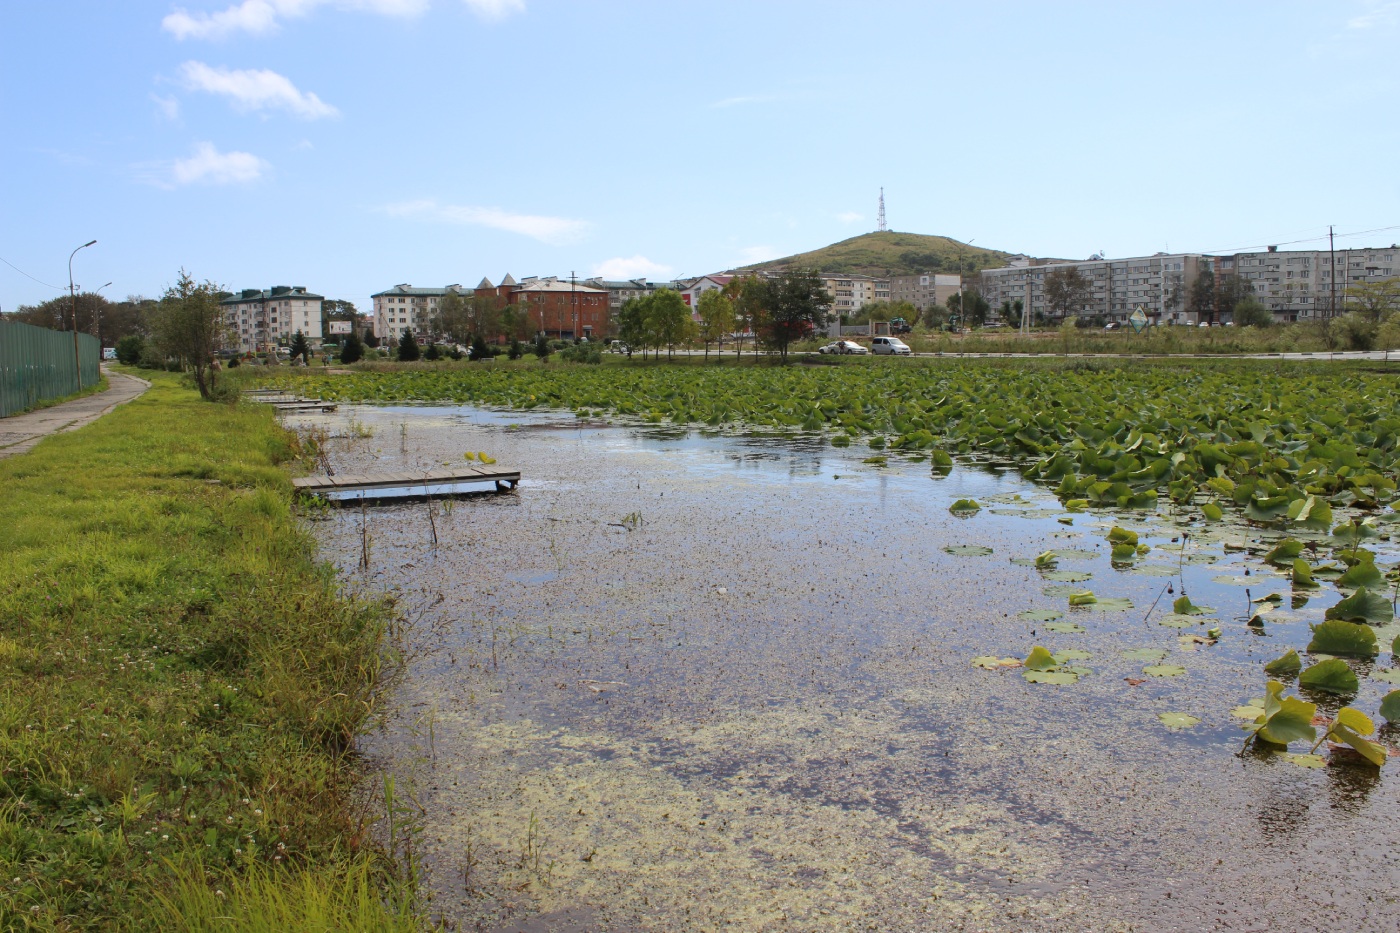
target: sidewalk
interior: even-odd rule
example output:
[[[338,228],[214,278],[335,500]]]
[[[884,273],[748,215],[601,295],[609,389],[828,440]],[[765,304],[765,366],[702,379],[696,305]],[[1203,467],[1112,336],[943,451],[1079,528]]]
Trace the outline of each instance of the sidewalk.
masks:
[[[0,459],[25,452],[47,436],[80,427],[94,421],[114,408],[139,396],[149,387],[149,383],[139,379],[109,371],[104,368],[110,387],[107,391],[50,407],[0,419]]]

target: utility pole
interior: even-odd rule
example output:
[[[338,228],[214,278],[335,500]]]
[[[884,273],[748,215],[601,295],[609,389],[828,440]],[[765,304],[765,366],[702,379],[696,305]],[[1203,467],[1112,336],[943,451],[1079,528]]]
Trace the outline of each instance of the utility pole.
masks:
[[[1329,319],[1335,316],[1336,310],[1336,269],[1335,256],[1334,229],[1332,225],[1329,225],[1329,249],[1331,280],[1330,285],[1330,307],[1328,315]]]
[[[577,300],[575,291],[576,287],[576,275],[574,270],[571,270],[570,278],[571,280],[571,314],[572,318],[571,325],[573,329],[573,336],[576,341],[578,335],[578,313]]]
[[[81,365],[76,308],[76,294],[72,274],[72,264],[73,258],[79,250],[95,245],[95,239],[73,250],[68,263],[70,280],[70,300],[73,323],[73,333],[75,360],[75,376],[77,391],[81,391]]]

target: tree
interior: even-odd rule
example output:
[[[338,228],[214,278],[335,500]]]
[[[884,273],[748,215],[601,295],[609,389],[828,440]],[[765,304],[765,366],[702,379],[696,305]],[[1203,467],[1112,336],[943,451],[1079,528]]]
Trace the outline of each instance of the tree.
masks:
[[[1353,311],[1374,322],[1381,322],[1391,314],[1400,310],[1400,279],[1390,279],[1374,282],[1355,283],[1347,286],[1344,293],[1343,304],[1348,311]]]
[[[157,306],[150,315],[152,330],[158,350],[168,357],[173,357],[193,372],[195,382],[202,398],[212,400],[217,376],[213,367],[215,351],[223,345],[228,335],[223,310],[219,305],[221,290],[210,281],[197,284],[183,268],[176,284],[168,288]]]
[[[424,361],[433,362],[440,360],[442,356],[441,350],[436,342],[430,342],[423,355]]]
[[[359,361],[364,355],[364,346],[356,330],[352,329],[351,333],[346,336],[341,346],[340,355],[340,363],[349,365]]]
[[[966,287],[962,293],[952,295],[948,300],[948,310],[951,315],[958,315],[958,322],[960,326],[982,326],[991,310],[988,300],[976,289],[971,287]]]
[[[1092,292],[1091,282],[1080,273],[1077,266],[1069,266],[1057,269],[1046,276],[1044,283],[1044,293],[1051,310],[1059,317],[1063,318],[1073,311],[1081,310],[1090,299]]]
[[[536,335],[533,348],[534,354],[541,363],[546,362],[551,350],[547,336],[541,331]]]
[[[303,364],[309,365],[310,346],[304,334],[298,329],[294,334],[290,344],[290,357],[294,360],[298,357],[302,358]]]
[[[402,335],[398,345],[398,361],[403,362],[417,361],[420,357],[420,350],[412,331],[406,329]]]
[[[362,323],[359,318],[355,305],[349,301],[330,299],[322,300],[323,339],[329,337],[329,322],[334,321],[350,322],[352,331],[359,329]]]
[[[628,347],[629,358],[633,349],[642,349],[645,357],[646,342],[648,338],[647,308],[646,299],[633,297],[626,300],[620,308],[617,320],[619,337]]]
[[[711,342],[722,341],[723,335],[733,332],[735,321],[734,303],[719,290],[709,290],[702,293],[697,304],[699,319],[697,331],[700,338],[704,343],[707,361]]]
[[[1254,286],[1252,281],[1236,275],[1225,275],[1220,278],[1216,288],[1216,311],[1221,318],[1232,315],[1237,305],[1242,301],[1254,295]],[[1217,317],[1213,316],[1209,320],[1214,321]]]
[[[1206,268],[1199,273],[1190,288],[1187,300],[1187,311],[1195,316],[1198,321],[1210,321],[1214,319],[1216,305],[1215,284],[1215,278],[1213,270]]]
[[[790,344],[824,325],[833,298],[825,289],[821,279],[813,270],[788,271],[774,278],[756,279],[745,288],[745,298],[752,302],[757,324],[756,331],[767,346],[778,351],[785,362]]]
[[[1233,321],[1237,326],[1244,327],[1250,326],[1259,327],[1265,327],[1273,324],[1273,315],[1261,302],[1251,296],[1246,298],[1235,305],[1233,312]]]
[[[689,307],[679,293],[669,288],[661,288],[642,299],[645,305],[648,335],[658,352],[662,346],[667,347],[669,356],[675,345],[686,342],[692,333],[693,325]]]
[[[126,365],[136,365],[139,361],[144,348],[145,342],[139,335],[129,334],[119,339],[115,345],[118,361]]]

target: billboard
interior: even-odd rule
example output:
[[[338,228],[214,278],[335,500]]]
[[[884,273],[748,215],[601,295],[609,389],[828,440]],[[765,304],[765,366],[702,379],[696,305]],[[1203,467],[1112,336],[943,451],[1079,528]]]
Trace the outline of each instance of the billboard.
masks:
[[[329,321],[329,334],[334,335],[349,335],[352,331],[352,322],[348,321]]]

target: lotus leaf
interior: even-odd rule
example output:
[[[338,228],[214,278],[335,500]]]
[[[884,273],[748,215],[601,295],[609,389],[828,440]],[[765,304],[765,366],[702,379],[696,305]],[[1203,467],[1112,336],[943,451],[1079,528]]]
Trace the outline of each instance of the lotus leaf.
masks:
[[[1204,620],[1196,617],[1174,613],[1170,613],[1165,615],[1158,619],[1158,624],[1168,627],[1181,629],[1198,625],[1204,623]]]
[[[1245,727],[1258,738],[1270,744],[1287,746],[1290,742],[1299,740],[1316,741],[1316,730],[1312,725],[1312,720],[1316,714],[1316,705],[1291,696],[1282,696],[1283,684],[1277,681],[1269,681],[1266,687],[1263,710],[1253,723]]]
[[[1213,610],[1207,607],[1202,607],[1194,605],[1188,597],[1184,595],[1173,601],[1173,613],[1181,615],[1190,615],[1194,616],[1207,614]]]
[[[1311,654],[1320,652],[1342,657],[1365,658],[1375,657],[1379,652],[1377,640],[1373,629],[1365,625],[1333,619],[1311,627],[1312,637],[1307,649]]]
[[[1166,650],[1153,648],[1137,648],[1123,651],[1122,655],[1125,659],[1147,661],[1159,661],[1165,658],[1167,654]]]
[[[1301,754],[1285,752],[1281,752],[1278,757],[1295,765],[1301,767],[1316,769],[1326,768],[1327,764],[1326,758],[1315,754]]]
[[[1358,520],[1354,519],[1338,525],[1332,531],[1332,536],[1355,547],[1363,540],[1373,539],[1381,535],[1376,523],[1373,519],[1366,519]]]
[[[1252,721],[1258,718],[1264,711],[1263,706],[1264,700],[1261,698],[1248,704],[1237,706],[1230,711],[1232,716],[1238,718]]]
[[[1028,670],[1045,671],[1054,669],[1058,664],[1053,655],[1046,649],[1040,646],[1034,646],[1028,656],[1023,663]]]
[[[1069,595],[1068,600],[1069,606],[1075,607],[1091,605],[1097,603],[1097,597],[1090,591],[1079,591]]]
[[[1076,683],[1079,678],[1079,674],[1073,671],[1049,670],[1045,671],[1039,670],[1027,670],[1022,674],[1028,682],[1064,685]]]
[[[1018,613],[1017,618],[1028,621],[1035,622],[1052,622],[1063,617],[1064,613],[1054,610],[1041,610],[1026,610]]]
[[[993,549],[985,546],[967,545],[957,545],[953,546],[946,546],[943,550],[947,553],[954,556],[988,556],[994,553]]]
[[[1400,685],[1400,668],[1388,669],[1370,672],[1369,678],[1387,683]]]
[[[1320,585],[1314,580],[1312,569],[1307,562],[1300,558],[1293,561],[1292,581],[1294,588],[1315,588]]]
[[[1096,602],[1093,606],[1094,609],[1102,612],[1121,611],[1128,611],[1133,609],[1133,604],[1130,599],[1123,597],[1098,597]]]
[[[976,500],[963,498],[956,500],[949,508],[949,512],[975,512],[981,509],[981,505]]]
[[[1058,664],[1063,665],[1070,661],[1081,660],[1088,660],[1092,658],[1092,654],[1081,649],[1065,649],[1054,654],[1053,656]]]
[[[1217,522],[1223,520],[1223,511],[1220,506],[1214,503],[1205,503],[1202,507],[1202,511],[1208,521]]]
[[[1118,544],[1113,547],[1111,553],[1111,560],[1116,563],[1126,562],[1135,560],[1137,556],[1137,550],[1134,546],[1126,544]]]
[[[1331,740],[1350,747],[1372,764],[1380,768],[1385,762],[1387,753],[1384,747],[1364,737],[1375,731],[1375,726],[1372,720],[1362,712],[1350,707],[1342,707],[1324,737],[1324,740]]]
[[[1389,722],[1393,723],[1400,722],[1400,690],[1392,690],[1383,697],[1379,709],[1379,714]]]
[[[1158,718],[1165,726],[1172,729],[1189,728],[1194,726],[1202,722],[1199,718],[1191,715],[1178,712],[1166,712],[1158,714]]]
[[[1373,559],[1363,559],[1355,562],[1336,582],[1338,586],[1344,588],[1373,587],[1381,585],[1385,582],[1385,578],[1375,565]]]
[[[980,656],[972,659],[972,665],[980,668],[992,670],[1010,667],[1018,667],[1022,665],[1022,660],[1015,658],[999,658],[995,656]]]
[[[1264,555],[1264,561],[1277,566],[1289,566],[1302,554],[1303,548],[1302,542],[1292,539],[1285,539]]]
[[[1057,556],[1053,550],[1048,550],[1036,556],[1034,563],[1037,568],[1052,569],[1057,563]]]
[[[1042,573],[1042,577],[1047,580],[1065,583],[1080,583],[1092,579],[1093,574],[1086,571],[1054,570]]]
[[[1094,550],[1081,548],[1069,548],[1061,549],[1057,548],[1056,553],[1059,558],[1070,560],[1085,560],[1094,559],[1100,556],[1099,552]]]
[[[863,458],[862,462],[876,466],[886,466],[888,461],[888,457],[881,455],[877,455]],[[953,510],[958,511],[955,507]]]
[[[1143,673],[1153,677],[1174,677],[1186,673],[1186,668],[1182,666],[1174,664],[1158,664],[1146,666],[1142,669]]]
[[[1127,545],[1135,548],[1138,543],[1138,534],[1133,531],[1122,528],[1118,526],[1113,526],[1110,530],[1107,537],[1110,543],[1117,545]]]
[[[1265,673],[1279,675],[1296,673],[1302,669],[1301,659],[1296,650],[1291,649],[1282,656],[1265,665]]]
[[[1059,633],[1077,634],[1086,632],[1085,628],[1077,623],[1071,622],[1053,622],[1045,626],[1048,631]]]
[[[1352,695],[1359,689],[1359,681],[1354,671],[1341,658],[1329,658],[1304,669],[1299,676],[1299,686],[1338,695]]]
[[[1365,587],[1361,587],[1353,594],[1327,610],[1324,618],[1368,623],[1381,625],[1389,623],[1394,617],[1392,604],[1383,595],[1370,593]]]
[[[930,452],[930,456],[933,466],[941,468],[947,467],[951,467],[953,463],[951,456],[943,450],[935,449]]]

